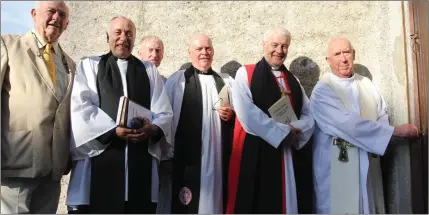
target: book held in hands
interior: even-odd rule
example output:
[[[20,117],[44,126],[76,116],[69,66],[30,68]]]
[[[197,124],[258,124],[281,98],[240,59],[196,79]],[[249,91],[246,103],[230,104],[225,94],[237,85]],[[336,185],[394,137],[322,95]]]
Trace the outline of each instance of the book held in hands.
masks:
[[[288,96],[282,96],[278,101],[271,106],[268,110],[272,118],[277,122],[283,123],[285,124],[289,124],[293,121],[296,121],[297,119],[291,104]]]
[[[131,128],[132,126],[132,122],[133,118],[137,117],[141,117],[149,119],[148,120],[148,121],[152,122],[153,118],[153,112],[152,112],[146,108],[138,104],[127,97],[126,96],[122,96],[119,101],[118,111],[116,123],[117,125],[126,127]]]

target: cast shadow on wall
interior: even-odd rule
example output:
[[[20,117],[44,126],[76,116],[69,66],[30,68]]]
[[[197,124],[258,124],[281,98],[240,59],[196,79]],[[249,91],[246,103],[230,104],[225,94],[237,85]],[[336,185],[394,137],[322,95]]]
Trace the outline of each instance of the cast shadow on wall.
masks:
[[[311,59],[305,56],[300,56],[292,61],[288,70],[292,73],[298,78],[305,91],[307,96],[310,98],[311,93],[314,87],[319,80],[320,74],[320,67]],[[368,68],[361,64],[354,64],[353,69],[354,72],[368,78],[372,81],[372,75]]]
[[[306,95],[310,98],[311,93],[314,87],[317,83],[319,79],[320,73],[320,69],[318,65],[311,59],[305,56],[300,56],[292,61],[289,67],[289,71],[296,76],[299,80],[305,91]]]
[[[180,70],[185,70],[189,68],[192,64],[191,62],[187,62],[183,64],[182,64],[179,69]]]
[[[234,60],[232,60],[228,62],[221,67],[221,73],[225,73],[229,74],[232,78],[236,78],[235,77],[237,70],[243,65],[238,62]]]
[[[359,64],[354,64],[353,71],[356,73],[368,78],[372,81],[372,77],[373,78],[371,73],[366,66]]]

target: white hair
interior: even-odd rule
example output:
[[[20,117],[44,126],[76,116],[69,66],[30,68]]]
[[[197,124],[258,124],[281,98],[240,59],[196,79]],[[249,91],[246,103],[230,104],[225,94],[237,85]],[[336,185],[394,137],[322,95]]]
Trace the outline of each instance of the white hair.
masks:
[[[106,35],[107,37],[111,36],[109,34],[110,26],[113,20],[120,18],[128,20],[131,22],[135,29],[137,31],[136,27],[134,23],[130,18],[123,16],[116,16],[111,19],[110,20],[106,28]]]
[[[280,28],[275,28],[267,30],[264,34],[263,38],[263,42],[267,42],[272,35],[281,35],[286,37],[289,42],[291,41],[291,35],[289,31],[287,29],[279,27]]]
[[[208,41],[212,44],[212,40],[207,34],[199,32],[192,34],[189,38],[188,43],[188,47],[190,48],[194,41],[196,37],[201,37],[199,36],[207,37]]]
[[[34,5],[34,9],[38,11],[40,8],[41,1],[35,1]],[[60,1],[62,2],[66,5],[67,9],[69,9],[69,5],[68,5],[67,1],[62,1],[64,0]]]
[[[139,44],[139,46],[142,44],[151,40],[159,41],[163,49],[164,47],[164,45],[162,40],[158,37],[154,35],[146,35],[148,36],[144,36],[141,40]]]

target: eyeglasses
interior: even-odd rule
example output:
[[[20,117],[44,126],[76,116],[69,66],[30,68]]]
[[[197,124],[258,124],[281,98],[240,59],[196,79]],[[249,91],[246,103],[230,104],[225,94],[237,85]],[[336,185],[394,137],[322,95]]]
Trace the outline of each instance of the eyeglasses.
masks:
[[[212,110],[216,110],[220,107],[221,107],[222,102],[223,104],[223,99],[221,98],[219,98],[214,104],[212,108]]]

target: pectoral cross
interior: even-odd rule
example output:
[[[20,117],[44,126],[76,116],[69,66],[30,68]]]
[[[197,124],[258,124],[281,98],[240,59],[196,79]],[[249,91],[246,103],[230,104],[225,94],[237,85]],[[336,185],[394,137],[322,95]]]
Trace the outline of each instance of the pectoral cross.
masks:
[[[281,88],[280,90],[283,97],[284,96],[292,94],[291,93],[291,91],[289,90],[285,90]]]
[[[282,96],[290,95],[291,93],[291,91],[286,89],[280,84],[280,80],[281,80],[285,81],[282,76],[278,76],[277,78],[276,76],[277,83],[280,90]]]
[[[334,139],[334,140],[333,144],[337,146],[338,146],[339,150],[340,150],[338,159],[340,162],[347,163],[349,160],[348,154],[347,150],[350,148],[355,147],[355,146],[351,144],[346,141],[339,139]]]

